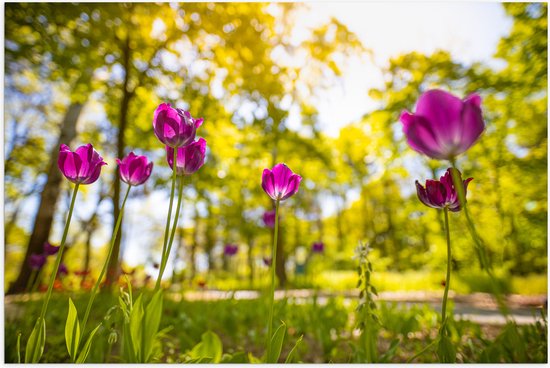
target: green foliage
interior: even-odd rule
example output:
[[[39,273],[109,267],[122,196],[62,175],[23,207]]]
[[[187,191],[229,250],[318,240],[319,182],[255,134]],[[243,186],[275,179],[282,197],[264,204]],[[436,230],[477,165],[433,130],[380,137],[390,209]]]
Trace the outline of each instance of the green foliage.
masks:
[[[189,353],[187,358],[190,359],[186,362],[193,363],[220,363],[222,360],[223,348],[222,343],[218,336],[214,332],[208,331],[201,335],[201,342],[194,346],[192,350]],[[237,358],[233,357],[238,360],[242,358],[237,354]],[[232,359],[226,358],[228,360]]]
[[[276,330],[270,340],[271,350],[270,349],[271,354],[267,356],[265,362],[270,364],[273,363],[278,363],[281,352],[285,335],[287,328],[285,323],[283,322]]]
[[[45,319],[39,318],[36,322],[28,340],[25,353],[25,363],[38,363],[43,354],[46,337],[46,330]]]
[[[79,349],[80,338],[81,336],[80,329],[80,325],[76,308],[71,298],[69,298],[69,306],[67,318],[65,328],[65,339],[67,348],[69,355],[74,362],[76,360]]]

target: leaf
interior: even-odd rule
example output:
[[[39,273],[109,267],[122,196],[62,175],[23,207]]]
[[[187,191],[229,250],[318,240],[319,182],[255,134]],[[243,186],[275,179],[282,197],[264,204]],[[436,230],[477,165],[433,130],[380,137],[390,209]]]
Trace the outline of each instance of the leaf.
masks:
[[[448,336],[442,335],[440,339],[437,350],[437,354],[441,363],[454,363],[456,360],[456,352],[453,344]]]
[[[396,350],[400,343],[400,339],[395,339],[391,342],[390,346],[386,352],[380,357],[379,362],[382,363],[388,363],[395,355]]]
[[[17,363],[20,364],[21,362],[20,345],[21,336],[21,332],[18,332],[17,335],[17,341],[16,345],[17,355]]]
[[[45,344],[46,330],[45,319],[39,318],[36,323],[27,342],[25,356],[25,363],[38,363],[42,355],[44,348]]]
[[[201,337],[201,342],[194,346],[190,353],[190,357],[193,359],[202,358],[210,358],[212,363],[219,363],[221,360],[223,352],[223,348],[222,343],[219,337],[214,332],[208,331],[203,333]]]
[[[296,350],[299,345],[302,342],[303,336],[302,334],[299,339],[296,342],[294,346],[291,350],[287,356],[285,363],[292,363],[295,355],[296,355]]]
[[[270,353],[271,353],[267,358],[266,363],[276,363],[279,359],[286,331],[286,325],[283,321],[282,323],[277,329],[273,335],[270,342],[271,346]]]
[[[94,337],[97,332],[101,326],[101,322],[95,329],[91,331],[85,343],[80,352],[76,361],[76,363],[84,363],[89,354],[93,340]]]
[[[256,357],[251,353],[249,351],[248,355],[248,359],[250,363],[255,364],[260,364],[265,363],[262,360]]]
[[[142,338],[143,324],[144,312],[142,302],[142,295],[140,295],[133,306],[130,314],[129,329],[130,337],[134,354],[136,358],[141,357],[142,345]]]
[[[237,352],[233,354],[223,354],[222,358],[220,362],[220,363],[224,364],[231,363],[247,363],[249,362],[247,358],[247,356],[245,352]]]
[[[76,308],[71,298],[69,298],[69,304],[68,315],[66,320],[65,333],[65,340],[68,352],[73,362],[75,361],[78,351],[79,344],[80,340],[80,326],[78,318],[78,313]]]
[[[143,338],[142,355],[143,353],[143,362],[148,362],[151,356],[153,346],[159,327],[162,314],[163,300],[163,295],[162,290],[158,290],[155,294],[146,308],[143,323],[144,323],[143,330],[144,333]]]

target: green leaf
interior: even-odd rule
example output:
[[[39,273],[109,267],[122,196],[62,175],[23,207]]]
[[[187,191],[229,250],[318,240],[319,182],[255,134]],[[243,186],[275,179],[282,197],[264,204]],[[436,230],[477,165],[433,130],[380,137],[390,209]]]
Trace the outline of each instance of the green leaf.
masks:
[[[456,352],[453,344],[448,336],[441,336],[439,341],[437,350],[437,354],[441,363],[454,363],[456,360]]]
[[[97,332],[101,326],[101,322],[95,329],[91,331],[85,343],[80,352],[76,361],[76,363],[84,363],[86,360],[89,354],[93,340],[94,337]]]
[[[73,362],[74,362],[77,356],[80,339],[80,327],[77,310],[71,298],[69,298],[69,306],[65,329],[65,340],[68,352]]]
[[[21,362],[20,348],[21,332],[18,332],[17,335],[17,342],[16,346],[17,354],[17,363],[20,364]]]
[[[251,353],[249,351],[248,355],[248,359],[250,363],[255,364],[260,364],[265,363],[262,360],[256,357]]]
[[[142,345],[142,338],[143,324],[144,312],[142,302],[142,295],[140,295],[133,306],[130,314],[129,329],[133,352],[136,358],[141,357]]]
[[[273,335],[270,342],[271,346],[270,352],[271,352],[270,356],[267,356],[267,360],[266,363],[277,363],[279,359],[286,331],[286,325],[283,321],[282,323],[277,329]]]
[[[212,363],[219,363],[221,360],[223,352],[223,348],[222,343],[219,337],[214,332],[208,331],[203,333],[201,337],[201,342],[194,346],[190,353],[190,357],[193,359],[204,358],[210,358]]]
[[[146,362],[150,361],[153,346],[159,327],[162,314],[163,300],[163,295],[162,290],[158,290],[154,295],[147,307],[145,311],[143,333],[144,331],[142,353],[144,358],[143,361]]]
[[[285,363],[292,363],[296,354],[296,350],[299,345],[302,341],[303,337],[303,334],[296,342],[294,346],[289,353],[285,361]]]
[[[395,355],[396,350],[400,343],[400,339],[395,339],[391,342],[390,346],[386,352],[380,357],[379,362],[382,363],[387,363],[391,361],[391,360]]]
[[[220,363],[224,364],[229,363],[247,363],[249,362],[247,358],[247,356],[245,352],[237,352],[233,354],[223,354],[222,358],[220,362]]]
[[[44,348],[45,344],[46,330],[45,319],[39,318],[36,323],[27,342],[25,356],[25,363],[38,363],[42,355]]]

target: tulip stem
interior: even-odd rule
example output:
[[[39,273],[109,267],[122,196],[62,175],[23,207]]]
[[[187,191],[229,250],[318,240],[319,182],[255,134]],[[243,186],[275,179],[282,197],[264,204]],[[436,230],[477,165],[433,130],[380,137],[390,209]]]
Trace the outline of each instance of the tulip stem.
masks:
[[[32,281],[36,280],[37,272],[37,270],[33,269],[30,276],[25,289],[29,294],[32,290],[32,286],[34,285],[34,282]]]
[[[117,237],[118,233],[121,223],[126,202],[132,186],[128,184],[128,188],[127,190],[120,209],[112,235],[110,245],[109,245],[107,257],[104,263],[103,267],[91,293],[87,306],[83,320],[81,326],[81,337],[80,341],[83,341],[82,337],[84,334],[86,325],[88,320],[92,305],[94,301],[98,291],[101,281],[105,274],[112,254],[115,241]]]
[[[274,237],[272,251],[271,274],[270,306],[270,309],[268,321],[267,348],[266,363],[271,355],[271,344],[273,323],[274,307],[275,282],[276,266],[276,260],[278,239],[279,219],[279,205],[280,201],[276,199],[275,212],[275,218]]]
[[[444,209],[445,226],[447,249],[447,269],[446,274],[445,287],[442,304],[442,330],[439,332],[442,333],[446,328],[446,314],[448,294],[449,289],[450,285],[451,269],[451,246],[450,235],[448,209],[446,206]]]
[[[176,208],[176,211],[171,231],[170,238],[168,242],[165,256],[162,261],[160,266],[159,273],[155,289],[155,291],[159,289],[162,276],[165,270],[174,239],[178,221],[180,212],[183,194],[184,182],[184,176],[182,175],[179,180],[178,187],[178,200]]]
[[[170,227],[169,228],[171,216],[174,196],[175,189],[176,183],[177,161],[177,155],[178,147],[174,148],[173,161],[173,170],[171,188],[169,207],[166,223],[165,231],[164,236],[164,241],[161,256],[161,264],[164,263],[164,259],[166,255],[166,250],[167,246]],[[160,285],[160,276],[157,280],[155,287],[155,291],[159,289]]]
[[[69,209],[69,211],[65,225],[60,246],[52,272],[50,276],[49,284],[44,302],[41,311],[40,315],[39,320],[44,319],[51,296],[55,279],[61,262],[66,240],[68,233],[77,194],[79,186],[78,182],[74,187]]]
[[[458,195],[461,207],[464,211],[467,222],[467,226],[475,245],[475,250],[478,256],[481,268],[486,271],[487,274],[491,280],[491,286],[493,290],[493,294],[497,300],[500,312],[504,315],[507,320],[509,319],[509,311],[507,306],[503,299],[498,283],[492,271],[491,265],[488,261],[486,252],[486,248],[481,238],[478,233],[474,223],[470,215],[465,196],[464,186],[461,184],[462,180],[460,177],[459,171],[456,165],[455,159],[451,159],[450,161],[452,168],[451,172],[454,186],[457,190]]]

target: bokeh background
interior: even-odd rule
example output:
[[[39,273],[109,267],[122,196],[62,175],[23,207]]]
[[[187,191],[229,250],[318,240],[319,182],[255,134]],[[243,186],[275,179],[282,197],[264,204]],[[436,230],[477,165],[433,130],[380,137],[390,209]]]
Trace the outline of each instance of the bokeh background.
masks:
[[[262,214],[273,207],[260,185],[262,169],[283,161],[304,178],[299,193],[282,205],[279,280],[284,287],[311,287],[329,290],[352,289],[356,286],[356,262],[351,258],[359,241],[369,242],[378,290],[441,290],[446,258],[441,213],[423,206],[416,198],[414,181],[440,177],[448,164],[421,156],[406,145],[398,117],[403,108],[411,110],[422,91],[439,87],[462,97],[474,91],[482,96],[487,129],[478,143],[457,160],[465,176],[474,178],[468,189],[470,208],[505,292],[539,294],[547,291],[547,5],[543,3],[341,3],[133,3],[71,4],[9,3],[5,5],[4,178],[5,269],[4,286],[9,294],[24,290],[30,273],[26,261],[32,252],[41,253],[43,242],[59,243],[69,203],[70,184],[60,176],[56,163],[60,142],[72,147],[91,142],[108,163],[98,182],[80,190],[64,258],[69,270],[62,287],[71,290],[89,287],[104,259],[121,192],[115,159],[132,151],[149,156],[156,163],[151,180],[145,186],[133,191],[124,217],[122,237],[110,268],[110,283],[122,272],[131,274],[143,285],[156,276],[168,203],[170,173],[163,148],[152,132],[153,112],[159,103],[168,102],[206,120],[197,133],[208,141],[207,163],[185,185],[184,212],[166,274],[174,289],[206,287],[215,289],[260,288],[267,284],[267,270],[262,259],[270,254],[272,230],[263,225]],[[490,290],[488,278],[480,271],[463,216],[452,213],[454,291],[465,293]],[[235,257],[223,256],[223,246],[229,243],[239,245]],[[324,254],[312,254],[311,243],[324,242]]]

